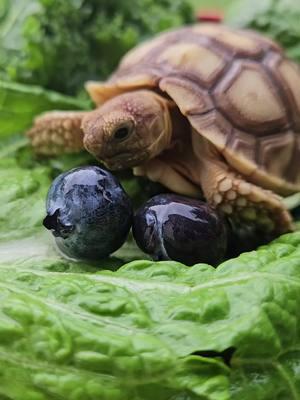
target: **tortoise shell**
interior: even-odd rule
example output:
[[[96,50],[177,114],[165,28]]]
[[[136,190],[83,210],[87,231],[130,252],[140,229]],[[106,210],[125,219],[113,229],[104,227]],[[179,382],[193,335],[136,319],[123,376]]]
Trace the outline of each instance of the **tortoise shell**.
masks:
[[[210,24],[200,24],[161,34],[155,38],[138,46],[125,55],[116,71],[106,83],[89,82],[87,88],[93,100],[99,105],[115,95],[140,88],[151,88],[165,93],[174,100],[183,115],[188,118],[193,128],[216,146],[230,165],[254,182],[283,194],[300,190],[300,68],[293,62],[285,57],[281,48],[271,40],[251,31],[241,30],[234,30],[222,25]]]

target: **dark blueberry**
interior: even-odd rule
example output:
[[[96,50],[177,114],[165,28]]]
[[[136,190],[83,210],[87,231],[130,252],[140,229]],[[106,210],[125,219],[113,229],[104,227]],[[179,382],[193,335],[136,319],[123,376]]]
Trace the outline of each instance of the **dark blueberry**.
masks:
[[[300,220],[300,206],[296,207],[295,209],[291,210],[291,212],[293,216],[296,220]]]
[[[117,250],[125,241],[131,226],[133,213],[130,199],[114,176],[107,171],[95,166],[87,166],[73,169],[58,176],[53,182],[49,190],[46,203],[47,215],[43,222],[44,226],[52,232],[61,251],[70,257],[75,258],[95,260],[105,257]]]
[[[265,232],[257,229],[256,223],[243,224],[239,224],[232,220],[233,219],[228,219],[228,245],[227,249],[226,258],[231,258],[236,257],[242,253],[254,250],[261,245],[266,244],[275,239],[276,235],[274,234]]]
[[[221,262],[225,254],[227,245],[227,231],[225,223],[222,217],[211,207],[206,203],[202,201],[173,194],[162,194],[154,197],[145,203],[135,214],[133,224],[133,234],[138,246],[156,260],[174,260],[179,261],[187,265],[191,265],[201,262],[208,263],[212,265],[216,265]]]

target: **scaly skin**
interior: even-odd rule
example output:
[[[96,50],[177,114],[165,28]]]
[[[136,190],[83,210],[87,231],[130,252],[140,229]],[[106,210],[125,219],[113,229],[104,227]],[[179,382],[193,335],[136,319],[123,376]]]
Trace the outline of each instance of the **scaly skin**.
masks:
[[[31,142],[35,152],[42,155],[56,155],[64,153],[72,153],[77,152],[83,149],[83,132],[81,129],[81,123],[83,118],[88,112],[64,111],[53,111],[42,114],[35,119],[33,127],[26,133]]]
[[[259,229],[268,232],[274,231],[279,234],[288,231],[293,230],[293,226],[291,217],[289,213],[285,208],[280,197],[271,191],[264,189],[246,181],[244,178],[233,171],[228,170],[228,166],[224,165],[224,169],[219,171],[218,167],[210,166],[210,171],[207,177],[209,181],[204,187],[204,192],[209,202],[216,207],[222,210],[225,214],[234,216],[235,220],[245,223],[255,223]]]

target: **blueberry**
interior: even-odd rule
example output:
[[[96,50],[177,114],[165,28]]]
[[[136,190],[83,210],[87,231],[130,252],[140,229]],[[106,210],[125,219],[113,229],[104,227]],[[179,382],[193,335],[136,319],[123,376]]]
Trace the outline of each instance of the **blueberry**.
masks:
[[[300,220],[300,206],[296,207],[295,209],[291,210],[291,212],[293,216],[296,220]]]
[[[251,251],[256,249],[261,245],[266,244],[275,239],[276,235],[272,233],[265,232],[257,229],[257,225],[254,223],[244,224],[239,224],[235,221],[229,218],[227,226],[228,230],[228,244],[227,249],[226,258],[231,258],[239,256],[241,253]]]
[[[49,190],[46,203],[47,215],[43,222],[44,226],[52,231],[59,249],[68,256],[74,258],[94,260],[104,258],[119,248],[125,241],[131,226],[133,213],[130,199],[114,176],[107,171],[95,166],[87,166],[73,169],[58,176],[53,182]]]
[[[212,265],[216,265],[221,262],[225,254],[227,245],[227,231],[225,223],[222,217],[211,207],[206,203],[202,201],[173,194],[162,194],[154,197],[148,201],[135,213],[133,223],[133,234],[138,246],[156,260],[174,260],[179,261],[187,265],[192,265],[199,262],[204,262]]]

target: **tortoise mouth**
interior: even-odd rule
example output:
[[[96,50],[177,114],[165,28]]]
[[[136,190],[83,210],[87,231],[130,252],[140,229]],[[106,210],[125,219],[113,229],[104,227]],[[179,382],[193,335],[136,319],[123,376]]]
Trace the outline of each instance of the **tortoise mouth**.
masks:
[[[111,157],[103,158],[98,157],[100,158],[98,159],[103,162],[106,167],[111,170],[120,170],[134,167],[142,163],[143,163],[149,159],[149,153],[146,151],[142,151],[144,152],[139,152],[139,154],[128,152],[121,152]]]

